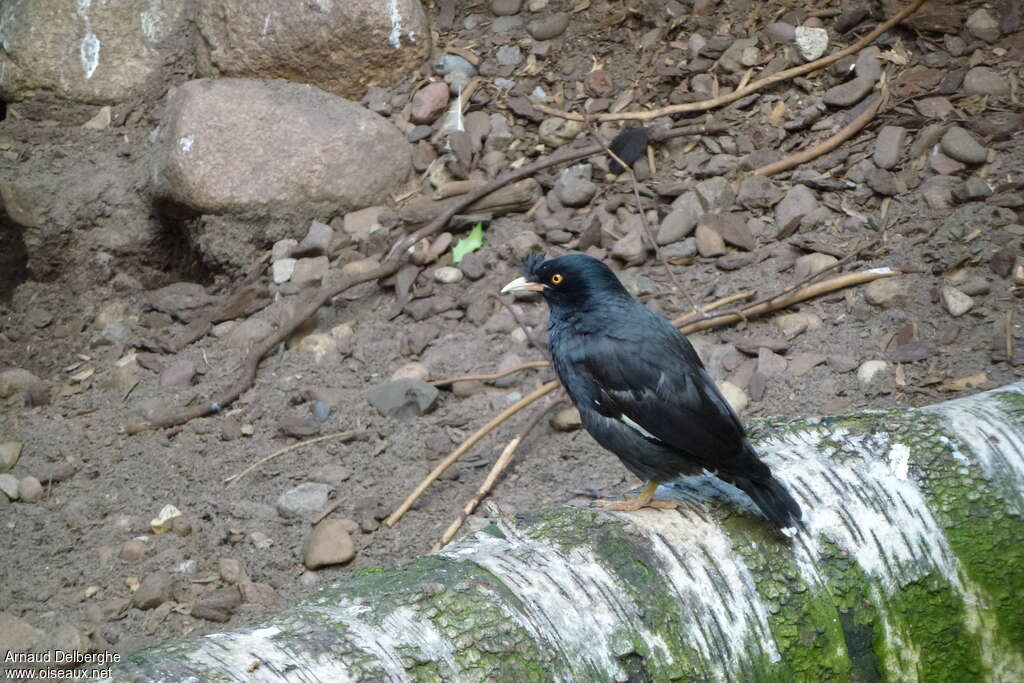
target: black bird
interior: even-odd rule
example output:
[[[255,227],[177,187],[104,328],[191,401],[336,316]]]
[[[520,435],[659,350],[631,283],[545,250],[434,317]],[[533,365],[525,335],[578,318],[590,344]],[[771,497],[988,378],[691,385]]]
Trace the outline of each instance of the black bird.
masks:
[[[651,500],[659,484],[705,469],[747,493],[769,520],[782,529],[801,521],[801,508],[750,445],[738,417],[716,387],[688,339],[667,320],[633,299],[607,264],[584,254],[570,254],[556,258],[530,257],[523,265],[524,276],[507,284],[501,292],[540,291],[550,307],[549,340],[554,369],[580,413],[583,425],[598,443],[618,456],[629,471],[647,483],[639,497],[622,501],[599,501],[603,506],[618,510],[634,510],[644,507],[676,507],[676,501]]]

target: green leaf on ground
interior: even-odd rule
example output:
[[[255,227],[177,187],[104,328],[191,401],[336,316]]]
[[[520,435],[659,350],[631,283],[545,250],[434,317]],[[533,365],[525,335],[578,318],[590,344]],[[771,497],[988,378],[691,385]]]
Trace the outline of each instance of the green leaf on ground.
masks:
[[[453,263],[458,264],[465,255],[473,252],[481,248],[484,243],[484,232],[482,223],[478,222],[467,235],[459,239],[452,248]]]

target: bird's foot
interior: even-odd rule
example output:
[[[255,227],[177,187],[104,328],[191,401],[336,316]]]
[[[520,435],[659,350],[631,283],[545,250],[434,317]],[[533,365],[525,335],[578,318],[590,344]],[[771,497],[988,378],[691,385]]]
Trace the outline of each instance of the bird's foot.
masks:
[[[627,498],[624,500],[606,500],[602,499],[594,501],[595,505],[607,510],[631,512],[646,507],[662,509],[675,509],[680,505],[680,501],[650,499],[646,500],[642,500],[642,495],[635,498]]]
[[[627,498],[621,501],[603,500],[596,500],[595,504],[605,509],[617,511],[625,511],[630,512],[646,507],[665,509],[673,509],[679,507],[679,502],[670,500],[654,500],[653,496],[658,486],[657,482],[648,482],[642,492],[636,498]]]

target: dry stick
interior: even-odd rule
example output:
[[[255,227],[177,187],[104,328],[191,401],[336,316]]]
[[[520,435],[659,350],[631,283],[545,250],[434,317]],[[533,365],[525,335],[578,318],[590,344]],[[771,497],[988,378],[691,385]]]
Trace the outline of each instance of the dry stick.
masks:
[[[765,176],[770,176],[793,168],[830,152],[855,135],[871,122],[879,112],[885,99],[884,94],[874,95],[874,101],[862,113],[836,134],[809,148],[778,161],[764,166],[754,170],[753,173]]]
[[[241,471],[223,480],[223,483],[230,485],[236,482],[244,476],[272,460],[293,450],[327,440],[337,438],[351,438],[359,435],[369,433],[359,430],[349,430],[320,436],[296,443],[280,449],[263,458]]]
[[[423,492],[456,460],[487,434],[510,417],[532,403],[558,388],[558,381],[550,381],[539,386],[514,404],[507,408],[472,435],[450,454],[441,461],[394,512],[387,518],[386,522],[389,527],[393,527],[402,517]]]
[[[507,444],[476,493],[464,506],[462,510],[443,534],[439,542],[432,548],[432,552],[438,551],[452,540],[469,515],[473,513],[482,500],[488,495],[499,477],[508,466],[522,441],[543,418],[547,414],[562,403],[558,401],[536,413],[517,435]]]
[[[488,374],[474,374],[458,376],[429,382],[432,386],[446,386],[461,381],[493,381],[525,370],[546,367],[549,365],[549,361],[534,361],[524,363],[507,371]]]
[[[1013,344],[1013,309],[1011,306],[1006,312],[1004,329],[1005,335],[1005,350],[1008,363],[1012,364],[1014,351]]]
[[[746,317],[744,311],[764,303],[784,297],[813,281],[832,271],[840,268],[848,262],[874,247],[883,237],[879,236],[854,250],[834,263],[800,280],[783,290],[756,301],[737,311],[729,311],[710,317],[702,316],[706,319],[715,319],[729,316],[733,314],[739,315],[745,323]],[[681,328],[685,324],[690,323],[695,316],[689,313],[674,320],[671,324]]]
[[[667,106],[649,111],[627,112],[592,115],[589,119],[598,121],[627,120],[649,121],[660,117],[709,110],[728,104],[774,84],[813,72],[859,51],[871,43],[883,33],[908,17],[920,8],[927,0],[916,0],[890,19],[881,24],[850,46],[833,54],[797,67],[790,68],[754,82],[729,94],[698,102]],[[534,109],[549,115],[582,122],[587,121],[589,117],[577,113],[563,111],[534,103]]]
[[[843,275],[825,281],[807,285],[787,295],[779,296],[754,304],[734,313],[726,313],[703,320],[694,321],[681,327],[681,331],[686,334],[722,326],[781,309],[806,300],[834,291],[870,282],[879,279],[901,275],[902,272],[885,267]]]
[[[731,323],[745,320],[749,317],[774,311],[835,290],[901,274],[901,272],[885,267],[844,275],[819,283],[808,285],[787,295],[774,296],[745,308],[739,312],[723,314],[688,324],[681,328],[684,334],[722,326]],[[472,435],[441,462],[385,522],[392,528],[402,517],[416,500],[440,475],[443,471],[487,434],[511,416],[558,387],[558,381],[554,380],[542,385],[494,418]]]

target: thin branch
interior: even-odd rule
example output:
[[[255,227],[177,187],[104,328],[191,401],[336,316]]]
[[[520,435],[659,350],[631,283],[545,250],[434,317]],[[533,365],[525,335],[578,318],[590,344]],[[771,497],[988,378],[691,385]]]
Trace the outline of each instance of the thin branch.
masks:
[[[687,334],[708,329],[715,328],[785,308],[794,304],[838,290],[871,282],[875,280],[901,275],[900,271],[885,267],[843,275],[821,282],[807,285],[787,295],[774,297],[766,301],[754,304],[737,312],[723,314],[684,325],[680,329]]]
[[[224,479],[223,484],[232,485],[249,473],[257,469],[272,460],[293,450],[324,441],[337,438],[342,439],[350,439],[370,433],[360,430],[348,430],[324,435],[295,443],[280,449],[268,455],[237,473]]]
[[[428,382],[432,385],[438,387],[450,385],[460,381],[493,381],[525,370],[546,367],[549,365],[549,361],[530,361],[522,364],[509,370],[502,372],[486,374],[474,374],[458,376]]]
[[[520,444],[539,422],[556,407],[562,404],[561,400],[556,402],[538,411],[511,441],[506,446],[473,497],[467,502],[456,518],[445,531],[440,540],[431,551],[437,552],[451,541],[469,516],[490,492],[500,476],[510,463]]]
[[[913,0],[913,2],[894,16],[878,26],[852,45],[833,54],[800,66],[794,67],[755,81],[729,94],[698,102],[667,106],[648,111],[639,111],[601,114],[589,117],[596,121],[631,120],[649,121],[660,117],[714,109],[738,100],[767,87],[823,68],[847,56],[857,53],[887,31],[917,11],[928,0]],[[561,111],[544,105],[534,104],[534,108],[545,114],[582,122],[587,120],[586,116],[572,112]]]
[[[723,306],[750,298],[756,294],[756,290],[744,290],[735,294],[728,296],[706,305],[700,308],[700,313],[690,313],[683,316],[672,321],[673,325],[678,327],[694,319],[704,318],[706,314]]]
[[[886,98],[884,94],[874,95],[874,101],[858,116],[846,126],[834,135],[808,148],[781,160],[756,169],[753,173],[767,176],[771,176],[790,169],[824,155],[830,152],[855,135],[870,123],[880,111]]]
[[[729,316],[734,314],[740,316],[741,320],[746,323],[747,311],[763,303],[775,300],[786,296],[798,290],[809,283],[819,279],[830,272],[838,269],[853,259],[871,249],[883,239],[882,235],[868,241],[862,246],[855,249],[834,263],[822,269],[807,276],[781,291],[747,305],[740,309],[719,314],[708,319],[715,319]],[[672,321],[675,326],[680,327],[692,321],[693,315],[685,315]]]
[[[511,406],[507,408],[472,435],[438,464],[395,511],[387,518],[386,522],[389,527],[393,527],[404,515],[424,491],[455,461],[491,431],[510,417],[539,399],[560,387],[558,381],[553,380],[542,384]]]

